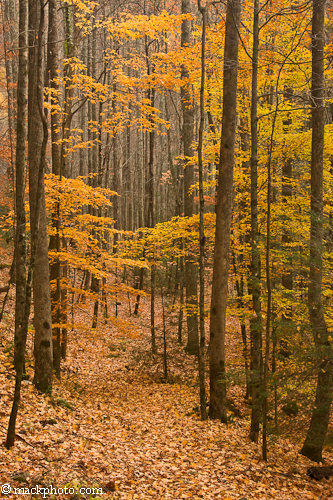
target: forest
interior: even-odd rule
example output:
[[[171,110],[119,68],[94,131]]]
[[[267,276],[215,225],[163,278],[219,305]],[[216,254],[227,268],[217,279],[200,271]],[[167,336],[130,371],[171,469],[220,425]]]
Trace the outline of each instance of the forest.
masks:
[[[2,498],[140,499],[303,500],[333,500],[333,427],[331,411],[333,392],[333,28],[333,5],[325,0],[77,0],[2,0],[0,48],[0,392],[0,486]]]

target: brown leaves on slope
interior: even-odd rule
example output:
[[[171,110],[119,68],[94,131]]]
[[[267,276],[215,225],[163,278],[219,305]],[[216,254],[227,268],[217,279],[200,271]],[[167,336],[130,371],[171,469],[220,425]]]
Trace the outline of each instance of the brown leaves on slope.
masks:
[[[332,481],[313,482],[305,476],[310,463],[307,459],[298,455],[298,448],[282,438],[271,438],[268,463],[261,462],[260,446],[250,443],[248,439],[249,420],[238,420],[227,427],[216,421],[201,422],[193,409],[199,403],[196,385],[196,364],[193,359],[184,355],[169,334],[169,360],[172,384],[160,383],[160,358],[149,354],[149,331],[142,327],[140,318],[135,318],[133,326],[138,331],[135,336],[132,329],[126,337],[114,328],[106,328],[99,334],[89,331],[70,334],[69,355],[64,365],[62,383],[56,383],[52,397],[38,394],[29,380],[24,383],[17,432],[19,436],[13,449],[8,452],[2,444],[0,449],[1,483],[10,483],[12,487],[31,487],[36,484],[57,488],[72,487],[77,492],[81,486],[103,488],[102,499],[217,499],[262,499],[287,500],[314,499],[333,500]],[[0,377],[1,396],[0,411],[2,443],[5,439],[14,381],[9,350],[1,353],[2,359]],[[8,325],[1,330],[3,345],[8,346]],[[4,498],[31,498],[27,495],[8,495]],[[60,494],[56,498],[78,498],[80,497]],[[146,310],[141,317],[149,317]],[[80,498],[90,498],[88,493]]]

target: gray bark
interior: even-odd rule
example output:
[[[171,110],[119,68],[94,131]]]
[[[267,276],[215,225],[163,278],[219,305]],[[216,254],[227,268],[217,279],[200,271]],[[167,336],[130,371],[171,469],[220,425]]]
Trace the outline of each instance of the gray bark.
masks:
[[[57,0],[49,0],[48,6],[49,10],[49,24],[48,35],[47,58],[47,82],[45,83],[57,93],[58,87],[56,80],[58,76],[59,56],[57,21]],[[59,113],[51,112],[51,137],[52,159],[52,173],[61,179],[61,144],[56,144],[61,138],[61,127]],[[60,263],[58,259],[50,265],[50,278],[53,283],[53,288],[51,292],[52,305],[52,322],[59,325],[61,321],[60,281]],[[50,236],[49,249],[60,251],[60,237],[59,233],[60,227],[60,208],[58,201],[55,213],[52,216],[52,222],[57,234]],[[60,378],[60,326],[53,328],[53,362],[55,371],[58,378]],[[51,96],[51,103],[54,102]]]
[[[332,397],[333,365],[333,355],[323,311],[322,301],[323,241],[323,166],[325,111],[324,104],[324,84],[325,0],[313,0],[312,35],[312,87],[311,91],[312,105],[312,145],[311,168],[311,215],[310,238],[310,280],[308,290],[308,303],[310,320],[315,344],[317,350],[319,367],[315,403],[307,435],[301,453],[316,462],[322,462],[322,452],[327,431]]]
[[[233,200],[233,175],[235,159],[236,115],[237,102],[238,56],[239,37],[238,32],[240,20],[241,4],[240,0],[229,0],[227,6],[224,63],[223,92],[223,110],[219,168],[216,207],[216,224],[211,305],[210,334],[210,417],[227,423],[227,405],[225,371],[225,336],[229,262],[231,217]]]
[[[183,65],[181,75],[183,83],[181,90],[181,97],[183,121],[182,136],[185,160],[184,179],[184,213],[185,217],[191,217],[194,212],[194,205],[193,194],[189,194],[189,190],[195,181],[194,172],[194,166],[187,161],[188,158],[193,156],[192,144],[194,139],[194,110],[193,99],[188,84],[189,73],[187,68]],[[196,257],[190,254],[186,257],[185,264],[185,277],[186,299],[187,320],[188,340],[186,350],[188,354],[197,355],[199,346],[199,340],[197,310],[198,303],[197,292],[197,271],[195,263]],[[191,25],[189,20],[183,20],[181,31],[181,46],[186,47],[190,45],[191,39]],[[183,14],[187,14],[191,12],[191,4],[190,0],[182,0],[181,8]]]
[[[207,419],[205,380],[205,297],[204,293],[205,279],[205,244],[204,221],[204,198],[203,175],[203,143],[204,121],[205,112],[204,105],[205,77],[205,49],[206,35],[207,13],[206,9],[201,6],[200,0],[198,0],[198,7],[202,16],[201,62],[201,74],[200,97],[200,122],[199,129],[198,152],[199,184],[199,192],[200,208],[199,215],[200,219],[199,226],[199,245],[200,249],[199,254],[199,314],[200,339],[198,354],[198,364],[200,391],[200,412],[202,421]]]
[[[8,449],[14,445],[16,420],[20,401],[21,385],[23,375],[27,334],[30,304],[30,299],[27,305],[26,282],[26,223],[24,197],[25,199],[25,159],[26,149],[25,145],[27,132],[26,128],[27,100],[26,90],[27,82],[27,0],[20,0],[19,9],[19,63],[17,93],[17,112],[16,157],[16,188],[15,192],[16,210],[16,220],[17,224],[15,245],[16,289],[15,316],[14,359],[16,374],[14,397],[12,409],[9,422],[6,446]]]
[[[43,114],[43,84],[42,80],[43,68],[43,53],[42,49],[43,27],[43,1],[39,4],[34,0],[29,0],[29,75],[28,98],[28,152],[29,174],[29,197],[31,224],[31,237],[32,257],[34,248],[37,249],[33,271],[33,285],[34,319],[35,334],[34,345],[35,367],[34,382],[37,389],[46,393],[52,389],[53,361],[52,348],[52,328],[50,290],[48,250],[48,243],[47,238],[44,178],[47,128],[42,120]]]
[[[258,144],[257,117],[258,95],[258,66],[259,44],[259,0],[254,0],[253,39],[252,68],[252,85],[251,108],[251,284],[250,282],[253,304],[254,316],[250,321],[251,347],[251,371],[250,375],[252,411],[251,420],[250,439],[257,443],[259,438],[259,428],[261,416],[260,394],[262,362],[262,328],[260,294],[260,260],[258,245],[259,241],[258,220],[258,186],[257,188],[258,176],[257,172],[258,162],[257,152]]]

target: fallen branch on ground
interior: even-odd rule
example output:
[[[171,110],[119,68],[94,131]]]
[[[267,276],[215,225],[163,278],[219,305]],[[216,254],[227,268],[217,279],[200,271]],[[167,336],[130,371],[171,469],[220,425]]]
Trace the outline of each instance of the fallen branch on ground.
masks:
[[[328,479],[331,476],[333,476],[333,465],[329,466],[317,467],[312,467],[307,470],[307,474],[311,479],[320,480],[324,478]]]

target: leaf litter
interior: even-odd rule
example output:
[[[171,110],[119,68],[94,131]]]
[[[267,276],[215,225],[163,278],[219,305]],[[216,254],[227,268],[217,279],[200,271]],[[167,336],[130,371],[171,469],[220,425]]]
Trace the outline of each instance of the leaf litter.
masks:
[[[142,318],[149,319],[148,300],[139,317],[132,319],[132,328],[125,333],[114,326],[102,326],[97,333],[88,329],[70,333],[67,361],[63,362],[62,382],[55,380],[53,394],[45,396],[37,392],[30,380],[24,381],[18,419],[16,444],[9,452],[4,445],[14,386],[14,373],[9,345],[12,340],[13,317],[8,313],[1,324],[0,413],[0,430],[2,435],[0,451],[1,484],[10,483],[13,488],[30,488],[35,485],[58,488],[71,487],[78,489],[82,486],[102,488],[103,494],[95,498],[112,499],[164,499],[247,500],[251,499],[298,500],[314,499],[333,500],[332,480],[313,481],[306,477],[306,470],[312,463],[306,458],[298,454],[300,446],[283,437],[274,437],[269,443],[269,458],[267,463],[261,460],[261,446],[250,442],[248,438],[250,421],[248,415],[241,419],[234,419],[228,426],[212,420],[201,422],[196,409],[199,403],[195,359],[184,354],[184,350],[176,342],[176,335],[168,334],[168,359],[171,383],[164,383],[162,375],[162,359],[160,354],[152,355],[149,348],[150,333]],[[94,498],[94,495],[60,495],[53,498]],[[19,495],[9,494],[3,498],[37,498],[32,495]],[[333,455],[325,452],[328,463],[333,463]],[[27,372],[32,379],[32,368],[28,365]]]

